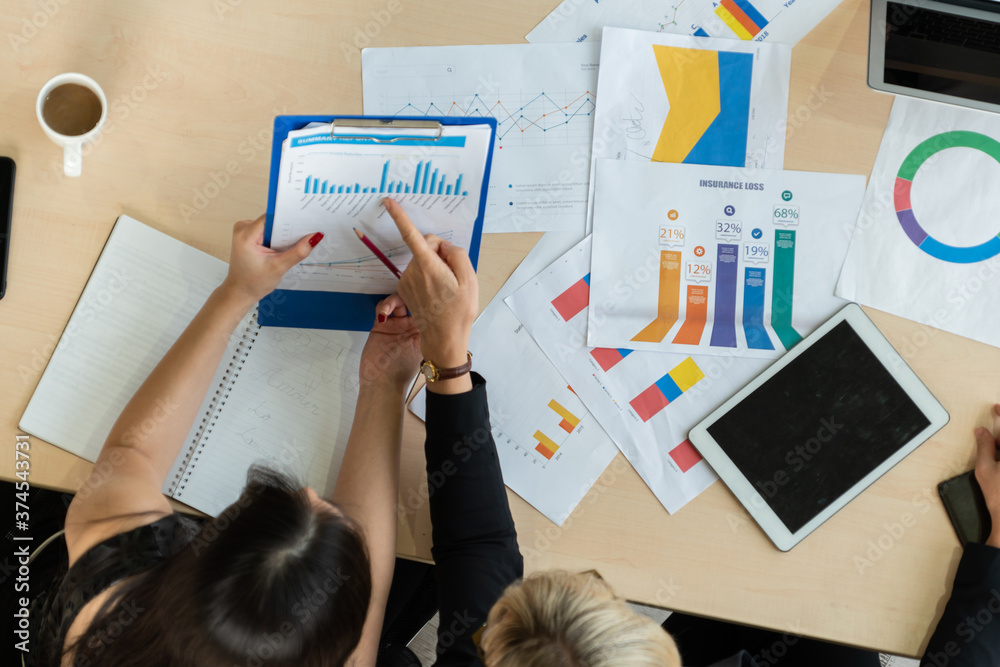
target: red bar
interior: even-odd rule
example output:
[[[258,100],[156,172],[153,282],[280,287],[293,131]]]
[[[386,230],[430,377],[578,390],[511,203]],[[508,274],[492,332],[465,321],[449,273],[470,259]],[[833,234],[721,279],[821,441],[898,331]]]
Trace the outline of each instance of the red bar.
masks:
[[[581,279],[551,302],[565,321],[568,321],[588,307],[589,303],[589,284],[583,279]]]
[[[559,425],[560,427],[568,433],[572,433],[574,428],[572,424],[566,420],[564,418]]]
[[[630,401],[631,406],[644,422],[647,422],[669,404],[669,401],[655,384]]]
[[[670,456],[680,468],[685,473],[702,460],[702,456],[694,447],[689,440],[685,440],[668,453]]]
[[[591,352],[592,356],[606,373],[608,371],[620,362],[624,358],[620,352],[614,348],[594,348]]]

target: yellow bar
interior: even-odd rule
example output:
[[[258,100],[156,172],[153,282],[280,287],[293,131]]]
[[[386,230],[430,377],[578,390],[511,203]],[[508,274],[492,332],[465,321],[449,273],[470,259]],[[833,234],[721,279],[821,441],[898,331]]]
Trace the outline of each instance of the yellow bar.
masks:
[[[720,5],[716,10],[717,14],[738,37],[743,40],[752,40],[753,36],[724,6]]]
[[[547,436],[540,431],[536,431],[534,438],[540,443],[548,449],[554,454],[558,451],[559,447],[556,443]]]
[[[563,406],[553,399],[547,406],[561,416],[575,428],[580,423],[580,419],[578,418]]]
[[[706,376],[704,374],[690,356],[668,373],[682,392],[685,392]]]

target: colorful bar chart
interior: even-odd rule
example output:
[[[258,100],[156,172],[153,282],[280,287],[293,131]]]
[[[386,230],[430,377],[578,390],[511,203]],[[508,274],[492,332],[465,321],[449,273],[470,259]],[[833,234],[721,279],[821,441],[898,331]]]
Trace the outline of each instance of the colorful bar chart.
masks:
[[[660,251],[660,265],[657,318],[630,340],[641,342],[660,343],[678,320],[679,308],[679,298],[681,278],[681,265],[682,253],[675,251]]]
[[[716,9],[716,13],[731,30],[742,40],[751,40],[768,25],[768,21],[754,6],[750,0],[722,0],[720,5]]]
[[[432,161],[422,161],[417,164],[413,179],[390,179],[390,161],[384,162],[380,183],[363,186],[359,183],[349,184],[332,184],[314,175],[307,175],[303,188],[304,194],[376,193],[393,194],[428,194],[468,196],[468,192],[461,190],[463,175],[459,173],[452,183],[449,175],[443,172],[439,174],[439,169],[433,166]]]
[[[737,344],[736,338],[735,323],[739,246],[734,244],[719,244],[717,258],[717,280],[714,316],[714,322],[710,342],[710,346],[735,348]]]
[[[626,357],[631,354],[632,350],[620,348],[595,348],[591,350],[590,354],[605,372],[609,371]]]
[[[683,473],[687,473],[695,465],[702,460],[702,456],[692,444],[689,440],[685,440],[669,452],[670,458],[676,463]]]
[[[803,338],[792,326],[794,283],[794,266],[796,235],[795,230],[776,230],[775,235],[774,265],[772,279],[771,325],[784,348],[788,351]]]
[[[568,433],[572,432],[580,422],[580,419],[574,415],[567,409],[554,399],[549,402],[548,407],[558,414],[563,419],[558,426]]]
[[[706,376],[692,359],[688,357],[652,385],[630,401],[630,405],[643,422],[647,422]]]
[[[590,294],[590,273],[582,278],[561,294],[551,301],[552,305],[560,315],[567,322],[587,308],[589,304]]]
[[[685,321],[678,333],[672,341],[676,344],[698,345],[701,340],[707,320],[708,286],[688,285]]]
[[[548,460],[551,460],[560,447],[550,438],[540,431],[536,431],[534,437],[537,442],[536,451]]]
[[[743,323],[748,349],[769,350],[774,349],[764,325],[764,306],[766,275],[766,268],[747,267],[745,271],[743,313]]]

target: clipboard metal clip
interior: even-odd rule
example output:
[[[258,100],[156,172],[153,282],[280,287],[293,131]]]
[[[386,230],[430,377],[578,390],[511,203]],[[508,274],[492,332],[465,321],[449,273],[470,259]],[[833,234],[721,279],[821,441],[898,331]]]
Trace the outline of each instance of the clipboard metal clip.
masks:
[[[386,130],[399,131],[397,130],[436,131],[435,135],[421,138],[431,141],[437,141],[441,139],[443,132],[443,126],[439,121],[431,120],[364,119],[356,118],[348,119],[334,119],[331,124],[331,137],[344,137],[344,133],[338,134],[338,128],[342,131],[349,129],[354,130],[363,129]],[[350,136],[369,139],[377,143],[389,144],[402,140],[413,139],[413,137],[397,136],[388,136],[376,134],[368,135],[351,134]]]

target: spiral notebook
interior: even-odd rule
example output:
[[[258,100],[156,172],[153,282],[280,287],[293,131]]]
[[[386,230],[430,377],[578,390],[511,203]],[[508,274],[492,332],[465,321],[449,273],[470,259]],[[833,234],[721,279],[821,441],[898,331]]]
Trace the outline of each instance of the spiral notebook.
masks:
[[[245,483],[247,468],[260,462],[293,475],[322,494],[332,491],[349,433],[357,397],[358,367],[366,333],[259,327],[252,311],[234,331],[199,413],[162,489],[166,495],[214,516],[237,498]],[[124,215],[119,218],[20,421],[20,429],[90,461],[95,461],[113,424],[130,398],[225,276],[228,264]],[[29,382],[30,370],[23,369],[22,378]]]

